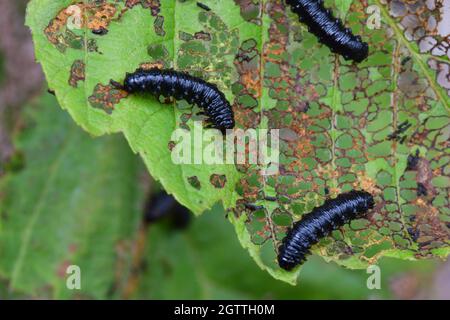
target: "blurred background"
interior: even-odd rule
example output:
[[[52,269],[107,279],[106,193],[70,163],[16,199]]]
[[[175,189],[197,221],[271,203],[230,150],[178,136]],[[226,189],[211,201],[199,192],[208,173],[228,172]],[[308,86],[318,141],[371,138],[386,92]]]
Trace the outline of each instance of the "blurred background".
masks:
[[[364,270],[347,270],[313,256],[301,271],[299,284],[295,287],[275,280],[259,269],[239,243],[232,227],[225,218],[225,212],[218,206],[197,219],[162,192],[161,187],[150,178],[140,159],[132,153],[124,139],[118,135],[94,139],[77,127],[66,112],[61,110],[46,84],[40,66],[35,63],[31,38],[28,28],[23,25],[27,0],[0,0],[0,137],[0,299],[32,298],[37,299],[262,299],[450,299],[450,263],[432,260],[413,262],[383,258],[379,263],[381,270],[381,290],[368,290],[366,283],[369,274]],[[82,275],[81,290],[69,290],[66,286],[66,268],[71,265],[80,265]]]

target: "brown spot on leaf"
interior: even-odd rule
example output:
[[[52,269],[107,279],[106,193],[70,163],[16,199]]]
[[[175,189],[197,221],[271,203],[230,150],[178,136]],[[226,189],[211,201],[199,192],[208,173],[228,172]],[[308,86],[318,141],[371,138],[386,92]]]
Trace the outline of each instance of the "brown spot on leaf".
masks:
[[[430,161],[423,157],[419,157],[418,153],[415,155],[409,155],[408,160],[407,169],[417,172],[416,176],[416,180],[418,185],[417,193],[421,195],[426,195],[430,194],[435,195],[436,191],[432,184],[432,180],[434,176],[433,172],[430,166]]]
[[[78,82],[80,81],[84,81],[85,79],[85,63],[81,60],[76,60],[72,65],[70,74],[69,83],[72,87],[76,88],[78,86]]]
[[[160,7],[161,5],[160,0],[126,0],[126,7],[130,8],[130,9],[140,4],[143,8],[150,9],[151,11],[152,16],[157,16],[160,12]]]
[[[152,17],[156,17],[154,24],[154,27],[156,34],[160,36],[164,36],[165,32],[163,27],[164,23],[164,18],[161,14],[160,16],[161,6],[161,1],[159,0],[126,0],[125,6],[129,9],[131,9],[136,6],[139,5],[146,9],[150,9]],[[124,13],[123,11],[122,14]]]
[[[227,181],[226,175],[213,174],[210,178],[210,183],[216,188],[224,188],[225,185]]]
[[[175,148],[176,144],[174,141],[169,141],[168,146],[169,151],[172,152],[173,149]]]
[[[353,184],[354,188],[356,189],[360,188],[372,194],[372,195],[381,194],[382,190],[381,189],[377,187],[377,183],[376,180],[368,176],[366,172],[362,171],[357,173],[358,179],[358,181]]]
[[[162,16],[157,16],[155,20],[154,25],[155,33],[161,37],[165,35],[164,24],[164,17]]]
[[[199,177],[193,176],[192,177],[188,177],[187,179],[190,185],[196,189],[199,190],[201,189],[201,184],[198,178]]]
[[[95,32],[99,32],[99,30],[103,30],[103,34],[116,15],[117,10],[116,5],[102,1],[101,2],[77,3],[69,6],[61,10],[54,19],[50,21],[44,32],[48,40],[58,48],[62,53],[68,48],[83,49],[85,38],[77,32],[87,27],[89,29]],[[95,51],[96,45],[92,44],[93,39],[91,39],[91,45],[87,47],[91,51]]]
[[[117,11],[115,5],[109,3],[105,3],[99,6],[95,6],[88,7],[88,16],[87,27],[91,30],[107,30],[108,25],[114,17]]]
[[[255,99],[261,97],[261,89],[260,60],[260,53],[257,48],[257,42],[253,39],[248,39],[242,43],[236,56],[234,63],[239,74],[239,80],[240,84],[244,86],[248,93],[251,93]]]
[[[261,25],[261,11],[262,2],[258,1],[250,0],[235,0],[234,2],[238,5],[240,6],[241,15],[246,21],[259,25]]]
[[[261,95],[260,57],[260,54],[257,48],[257,42],[253,39],[248,39],[242,43],[236,56],[234,62],[236,68],[239,76],[238,82],[234,85],[235,89],[236,99],[233,108],[235,111],[235,121],[240,127],[247,128],[257,128],[261,119],[261,113],[254,110],[258,105],[258,100]]]
[[[211,41],[211,34],[207,32],[203,31],[199,31],[194,34],[194,38],[200,40],[207,41]]]
[[[92,107],[101,109],[105,111],[106,113],[111,114],[113,111],[116,104],[120,102],[120,100],[128,96],[128,93],[122,90],[120,90],[110,85],[106,85],[98,84],[94,89],[93,93],[88,99]]]
[[[144,70],[148,70],[156,68],[159,69],[163,69],[165,65],[164,66],[164,62],[159,61],[156,61],[152,62],[145,62],[140,64],[139,67],[140,68]]]
[[[437,209],[420,198],[417,198],[414,203],[418,209],[416,214],[414,226],[420,236],[417,241],[421,249],[433,249],[433,242],[447,242],[450,236],[449,230],[448,230],[443,222],[442,223],[439,216],[439,212]]]

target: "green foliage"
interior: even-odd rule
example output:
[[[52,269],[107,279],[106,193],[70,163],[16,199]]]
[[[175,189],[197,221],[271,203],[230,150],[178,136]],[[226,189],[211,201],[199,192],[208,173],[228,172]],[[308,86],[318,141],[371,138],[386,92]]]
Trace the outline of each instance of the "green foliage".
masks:
[[[367,28],[367,6],[357,1],[328,1],[327,5],[335,7],[351,29],[370,43],[370,57],[357,66],[333,55],[297,22],[298,18],[280,1],[257,1],[236,3],[232,1],[204,1],[213,11],[207,12],[197,7],[194,1],[141,1],[134,5],[120,1],[33,0],[29,3],[27,23],[32,30],[38,60],[42,65],[50,87],[55,90],[61,107],[68,111],[77,124],[93,135],[122,132],[134,152],[141,155],[150,173],[183,204],[198,214],[220,200],[230,212],[229,219],[234,225],[241,243],[260,266],[275,277],[291,283],[295,282],[299,270],[289,273],[280,270],[275,262],[276,249],[290,222],[324,201],[327,188],[332,195],[354,188],[363,188],[375,194],[377,205],[370,217],[353,223],[322,242],[314,250],[326,259],[351,268],[363,268],[384,255],[408,259],[436,256],[445,257],[449,253],[448,221],[448,116],[450,99],[438,76],[440,64],[448,65],[448,58],[431,56],[432,52],[420,52],[417,41],[409,41],[408,30],[403,31],[402,16],[376,0],[368,1],[381,9],[381,29]],[[170,159],[171,135],[175,128],[191,128],[197,112],[181,101],[167,106],[148,96],[128,96],[108,84],[111,78],[120,82],[125,74],[148,62],[189,72],[217,84],[233,104],[238,128],[280,128],[280,175],[261,176],[261,166],[237,167],[230,165],[175,165]],[[250,212],[243,207],[244,201],[265,205],[265,210]],[[226,183],[218,187],[213,181],[216,176],[226,177]],[[106,35],[94,35],[91,30],[108,29]],[[439,14],[428,10],[416,10],[414,14]],[[274,204],[264,200],[264,195],[278,198]],[[442,40],[438,34],[430,30],[436,41]],[[428,17],[419,16],[417,21],[429,21]],[[416,161],[416,166],[408,165],[408,159]]]
[[[113,266],[117,263],[118,243],[132,240],[140,217],[138,204],[141,197],[137,183],[139,161],[130,152],[125,141],[120,137],[106,137],[95,140],[77,128],[69,117],[59,110],[53,97],[47,96],[28,108],[28,115],[24,118],[25,127],[16,140],[16,147],[23,151],[26,165],[20,172],[3,177],[0,192],[2,199],[0,230],[0,275],[8,280],[10,288],[35,296],[64,298],[71,292],[66,289],[66,268],[73,263],[82,267],[85,291],[92,297],[104,298],[112,285],[118,280]]]

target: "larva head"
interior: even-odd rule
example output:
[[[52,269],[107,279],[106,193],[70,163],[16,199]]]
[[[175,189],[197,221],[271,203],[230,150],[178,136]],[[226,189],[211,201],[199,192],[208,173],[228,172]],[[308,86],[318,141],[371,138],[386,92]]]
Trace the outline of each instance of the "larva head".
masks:
[[[358,35],[358,41],[354,41],[352,48],[351,53],[349,56],[350,59],[358,63],[361,62],[367,58],[369,53],[369,47],[367,43],[361,41],[361,39]]]
[[[283,269],[287,271],[291,271],[296,267],[303,264],[306,261],[307,257],[310,253],[309,249],[302,247],[298,247],[289,242],[293,240],[291,236],[286,236],[283,240],[283,242],[278,249],[278,256],[277,258],[279,266]]]
[[[222,120],[220,124],[221,129],[224,130],[229,129],[233,129],[235,125],[235,124],[232,114],[229,118],[228,116],[227,119]]]
[[[348,195],[356,200],[357,206],[356,210],[360,216],[364,216],[369,210],[374,208],[374,200],[373,196],[369,193],[365,191],[358,191],[353,190]]]
[[[235,125],[233,109],[232,111],[231,107],[227,102],[226,106],[221,108],[221,112],[218,114],[214,115],[210,115],[215,128],[220,130],[223,134],[225,134],[227,129],[233,129]]]
[[[127,73],[126,74],[123,87],[125,91],[131,93],[139,90],[139,88],[141,85],[139,81],[138,82],[139,78],[137,75],[137,73],[131,73],[133,74]]]
[[[292,270],[293,268],[297,266],[297,261],[296,261],[289,256],[283,255],[279,255],[278,258],[278,263],[281,268],[288,271]]]

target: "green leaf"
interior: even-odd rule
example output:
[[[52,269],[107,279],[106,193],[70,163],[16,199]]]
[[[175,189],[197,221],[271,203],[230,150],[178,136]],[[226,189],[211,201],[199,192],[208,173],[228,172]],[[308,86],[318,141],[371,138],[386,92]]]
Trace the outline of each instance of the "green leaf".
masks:
[[[139,170],[139,161],[130,151],[125,141],[120,137],[106,137],[94,140],[75,126],[70,118],[60,110],[52,96],[47,96],[26,109],[28,114],[23,121],[25,127],[16,139],[15,146],[24,153],[25,167],[18,173],[11,173],[2,178],[0,188],[2,199],[0,226],[0,277],[8,279],[10,289],[37,297],[58,298],[78,297],[105,298],[113,285],[127,275],[117,270],[121,257],[125,262],[128,254],[126,245],[133,237],[141,216],[137,205],[141,199],[140,187],[136,182]],[[82,290],[67,290],[66,285],[66,270],[69,265],[77,265],[81,268]]]
[[[69,0],[34,0],[29,4],[27,23],[32,29],[37,58],[41,63],[51,88],[55,89],[59,102],[84,129],[95,135],[122,131],[133,150],[142,156],[151,174],[183,204],[198,214],[220,200],[232,211],[229,218],[235,226],[241,243],[260,266],[279,279],[293,283],[300,269],[288,274],[276,265],[276,250],[290,223],[323,202],[329,189],[331,196],[357,187],[375,193],[377,205],[368,218],[353,222],[320,243],[313,251],[326,259],[351,268],[363,268],[385,255],[411,259],[448,255],[450,213],[448,209],[448,192],[444,177],[448,177],[448,115],[450,102],[447,82],[449,60],[439,43],[446,40],[434,26],[422,25],[415,29],[408,25],[408,14],[417,15],[417,24],[439,21],[439,10],[416,10],[410,14],[407,6],[389,1],[387,5],[375,0],[363,4],[357,1],[326,1],[328,6],[345,18],[345,24],[370,44],[370,57],[356,66],[332,54],[311,35],[282,1],[204,1],[212,10],[207,12],[197,7],[195,1],[141,1],[126,7],[124,1],[86,1],[75,4]],[[133,71],[142,63],[158,63],[194,74],[217,84],[233,104],[238,128],[280,128],[280,175],[261,176],[261,166],[203,165],[175,165],[170,158],[171,134],[177,128],[192,127],[197,112],[182,102],[167,106],[150,97],[126,97],[108,85],[110,78],[121,82],[125,73]],[[76,9],[82,13],[81,28],[70,28]],[[250,212],[244,208],[247,201],[265,206],[264,210]],[[379,13],[381,27],[370,29],[367,22]],[[107,35],[94,35],[91,31],[100,27],[108,29]],[[414,31],[419,29],[429,34],[428,43]],[[380,10],[369,14],[367,5],[374,5]],[[276,196],[277,202],[264,201],[265,196]],[[225,184],[213,184],[219,176]],[[98,21],[95,14],[106,17]]]
[[[169,192],[174,194],[177,199],[197,214],[223,199],[228,207],[233,203],[234,197],[232,192],[237,178],[237,172],[233,165],[175,165],[171,159],[170,145],[172,132],[192,113],[190,109],[161,104],[156,99],[147,97],[129,97],[124,100],[120,92],[109,85],[111,79],[122,80],[126,72],[132,72],[142,63],[163,59],[169,64],[184,42],[177,37],[181,29],[178,25],[179,21],[184,22],[183,30],[189,31],[201,28],[201,22],[191,23],[183,18],[187,15],[198,15],[197,6],[179,5],[177,1],[171,1],[160,7],[159,1],[145,2],[144,7],[139,4],[122,12],[126,8],[123,2],[111,1],[107,4],[98,4],[94,1],[86,1],[75,4],[70,0],[41,0],[29,2],[27,24],[32,28],[37,59],[41,62],[50,87],[55,90],[61,106],[69,111],[74,120],[86,130],[95,135],[117,132],[123,132],[132,149],[142,156],[151,174],[160,181]],[[228,43],[217,56],[215,63],[231,71],[234,51]],[[91,31],[103,23],[92,17],[97,13],[106,15],[108,34],[104,36],[94,35]],[[216,175],[227,177],[225,184],[218,186],[210,183]],[[229,81],[218,79],[221,87],[228,87]],[[208,20],[209,28],[218,28],[215,21]],[[199,72],[203,72],[204,66],[192,65]],[[158,23],[164,21],[163,30],[159,30]],[[91,17],[89,23],[83,23],[85,17]],[[219,77],[212,72],[209,77]],[[172,65],[178,69],[176,61]],[[154,55],[155,59],[149,53]]]

